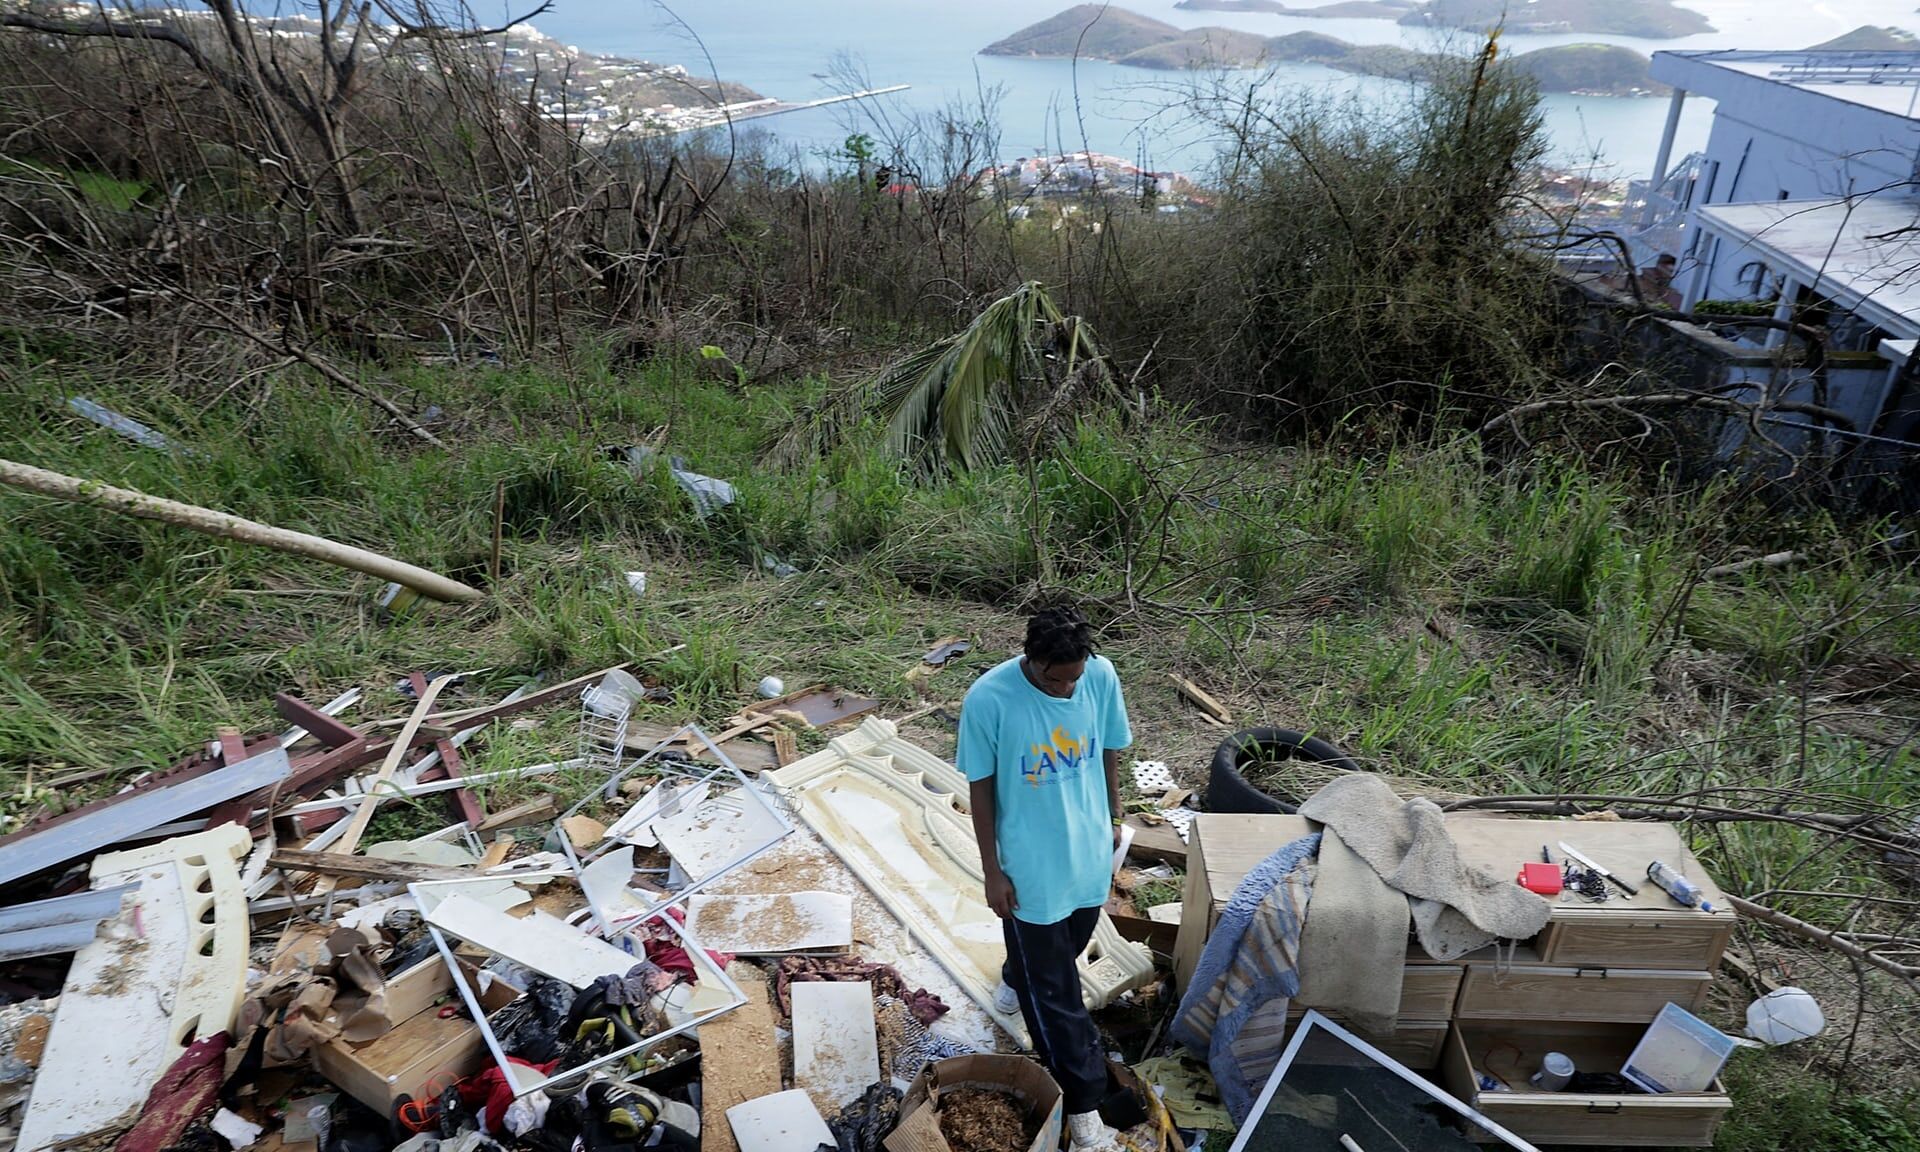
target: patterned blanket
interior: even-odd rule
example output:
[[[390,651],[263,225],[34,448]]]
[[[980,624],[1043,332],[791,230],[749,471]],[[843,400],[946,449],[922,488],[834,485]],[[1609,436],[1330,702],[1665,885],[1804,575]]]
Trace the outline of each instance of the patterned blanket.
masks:
[[[1171,1036],[1208,1062],[1227,1108],[1237,1125],[1244,1122],[1258,1092],[1232,1051],[1233,1042],[1256,1012],[1271,1000],[1292,1000],[1299,988],[1299,944],[1312,886],[1312,864],[1322,838],[1316,833],[1286,844],[1250,871],[1238,886],[1208,940],[1177,1011]]]

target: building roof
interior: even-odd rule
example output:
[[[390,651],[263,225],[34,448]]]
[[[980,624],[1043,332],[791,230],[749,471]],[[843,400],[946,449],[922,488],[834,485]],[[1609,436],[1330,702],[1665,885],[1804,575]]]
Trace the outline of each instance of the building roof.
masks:
[[[1786,272],[1880,327],[1902,332],[1920,331],[1920,200],[1886,196],[1861,199],[1785,201],[1705,206],[1696,210],[1698,221],[1724,238],[1720,260],[1748,252],[1777,272]],[[1729,253],[1725,244],[1739,245]]]
[[[1794,88],[1908,119],[1920,119],[1920,54],[1912,52],[1862,51],[1781,51],[1721,50],[1713,51],[1665,51],[1654,53],[1652,72],[1653,78],[1710,98],[1723,98],[1729,81],[1741,76]]]

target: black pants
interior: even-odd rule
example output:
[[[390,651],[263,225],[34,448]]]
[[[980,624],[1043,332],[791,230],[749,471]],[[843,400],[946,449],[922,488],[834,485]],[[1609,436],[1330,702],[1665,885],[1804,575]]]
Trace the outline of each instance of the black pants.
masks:
[[[1011,917],[1002,921],[1008,959],[1002,977],[1017,992],[1021,1011],[1035,1049],[1063,1091],[1065,1113],[1072,1114],[1095,1111],[1107,1094],[1108,1072],[1099,1034],[1084,1003],[1076,961],[1089,943],[1101,909],[1084,908],[1053,924],[1033,924]]]

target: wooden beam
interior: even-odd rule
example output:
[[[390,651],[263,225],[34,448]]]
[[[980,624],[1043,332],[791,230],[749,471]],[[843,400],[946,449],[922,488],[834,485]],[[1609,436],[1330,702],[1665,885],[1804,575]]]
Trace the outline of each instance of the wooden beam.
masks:
[[[1231,727],[1234,722],[1231,713],[1216,699],[1193,682],[1175,674],[1169,674],[1169,678],[1174,684],[1179,694],[1221,725]]]
[[[461,673],[447,673],[435,679],[420,697],[412,714],[374,778],[366,785],[367,798],[357,805],[346,831],[331,851],[335,854],[352,856],[378,806],[381,786],[388,783],[442,690],[459,677]],[[335,885],[332,876],[322,876],[314,895],[323,896],[332,891]]]
[[[545,794],[535,799],[487,816],[477,824],[472,826],[476,834],[528,824],[541,822],[552,816],[556,810],[552,794]]]
[[[443,867],[371,857],[345,855],[332,852],[312,852],[281,848],[270,855],[268,866],[292,872],[314,873],[327,877],[345,877],[366,880],[411,883],[425,881],[474,878],[475,873],[468,869]]]
[[[424,782],[440,779],[458,779],[462,774],[462,762],[457,748],[448,735],[435,731],[434,748],[439,758],[438,763],[418,778]],[[450,793],[456,818],[475,828],[485,819],[486,813],[470,789],[460,788]],[[409,673],[409,679],[417,696],[427,690],[428,684],[424,675],[416,671]],[[426,731],[428,726],[423,724],[421,730]]]

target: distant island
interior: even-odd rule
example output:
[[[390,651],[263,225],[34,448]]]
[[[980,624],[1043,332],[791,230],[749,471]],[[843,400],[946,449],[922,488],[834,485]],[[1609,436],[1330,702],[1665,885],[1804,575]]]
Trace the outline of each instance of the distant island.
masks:
[[[1255,13],[1318,18],[1374,18],[1398,20],[1421,7],[1421,0],[1337,0],[1328,4],[1296,6],[1273,0],[1178,0],[1174,7],[1189,10]]]
[[[1273,38],[1222,27],[1184,29],[1122,9],[1083,3],[984,48],[986,55],[1060,58],[1076,55],[1137,67],[1174,70],[1210,66],[1245,68],[1275,62],[1315,63],[1353,73],[1396,78],[1417,77],[1440,58],[1396,45],[1356,45],[1321,33],[1299,32]],[[1649,76],[1650,59],[1628,48],[1600,44],[1575,44],[1540,49],[1511,57],[1513,66],[1535,79],[1543,91],[1603,95],[1653,95],[1668,90]]]
[[[1671,39],[1715,30],[1703,15],[1678,6],[1675,0],[1533,0],[1518,6],[1507,0],[1339,0],[1326,4],[1290,4],[1277,0],[1179,0],[1175,7],[1188,10],[1263,13],[1296,17],[1389,19],[1405,25],[1459,28],[1481,31],[1503,22],[1507,31],[1622,35],[1653,39]]]
[[[1864,25],[1829,41],[1811,46],[1810,51],[1920,51],[1920,38],[1913,33],[1897,27]]]

